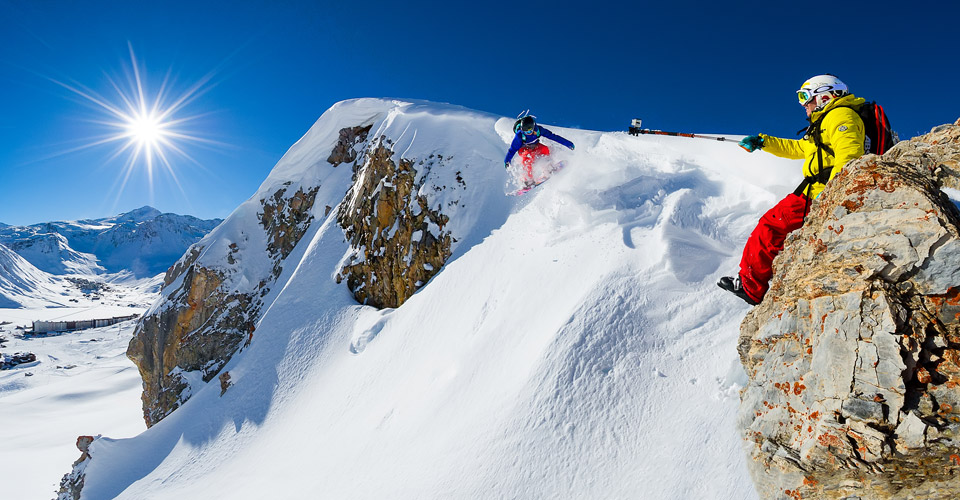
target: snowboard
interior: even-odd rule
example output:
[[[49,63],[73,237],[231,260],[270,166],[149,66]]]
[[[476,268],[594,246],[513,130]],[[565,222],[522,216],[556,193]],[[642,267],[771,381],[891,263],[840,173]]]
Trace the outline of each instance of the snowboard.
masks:
[[[520,196],[528,192],[549,180],[552,175],[563,168],[565,166],[563,161],[558,161],[552,163],[544,169],[543,175],[535,179],[533,183],[527,184],[511,192],[507,193],[512,196]]]

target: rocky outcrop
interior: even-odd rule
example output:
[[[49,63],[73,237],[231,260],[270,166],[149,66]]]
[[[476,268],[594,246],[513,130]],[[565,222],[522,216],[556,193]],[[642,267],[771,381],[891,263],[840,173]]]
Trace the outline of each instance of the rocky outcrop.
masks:
[[[339,137],[338,141],[327,160],[334,168],[341,164],[354,162],[362,152],[362,148],[373,125],[342,128],[339,132]]]
[[[418,173],[417,168],[426,170],[443,164],[444,157],[432,156],[415,165],[413,161],[402,159],[394,162],[389,140],[381,138],[355,166],[354,183],[340,207],[337,218],[351,245],[351,255],[337,277],[338,283],[345,279],[349,288],[358,302],[381,308],[397,308],[438,272],[450,255],[453,239],[449,231],[443,229],[450,219],[440,211],[441,207],[431,208],[427,196],[423,193],[425,176]]]
[[[266,252],[273,262],[272,273],[257,284],[253,290],[238,290],[229,280],[230,276],[238,272],[240,247],[236,242],[229,245],[221,263],[216,267],[200,265],[196,262],[205,249],[200,246],[193,246],[185,256],[168,270],[164,280],[164,304],[144,316],[138,325],[126,354],[137,366],[143,380],[143,396],[144,418],[149,428],[185,402],[192,394],[190,379],[197,378],[207,383],[216,376],[241,346],[251,341],[262,306],[261,300],[282,270],[282,263],[306,232],[312,219],[311,213],[317,189],[289,191],[287,184],[261,202],[262,211],[258,214],[260,225],[266,236],[266,248],[249,250]]]
[[[232,293],[221,286],[225,280],[223,272],[191,264],[183,273],[181,286],[174,292],[173,303],[156,313],[145,316],[138,325],[126,355],[137,365],[143,380],[144,419],[148,427],[158,422],[192,396],[188,375],[196,372],[205,383],[215,377],[240,345],[253,331],[255,311],[250,308],[256,299],[249,294]]]
[[[278,276],[281,270],[280,265],[285,258],[289,255],[305,233],[313,219],[311,213],[319,187],[314,187],[307,191],[301,189],[290,195],[285,187],[276,191],[272,197],[261,202],[263,208],[259,218],[268,238],[267,251],[275,263],[274,272],[274,277]]]
[[[56,500],[79,500],[85,479],[85,471],[91,459],[91,455],[89,449],[90,445],[99,437],[87,436],[78,436],[76,443],[77,448],[81,451],[81,455],[73,464],[71,472],[65,474],[61,481]]]
[[[741,327],[739,352],[750,381],[742,392],[739,423],[745,442],[751,475],[762,499],[817,499],[960,498],[960,213],[940,187],[957,186],[960,157],[960,121],[899,145],[881,157],[869,155],[846,166],[814,204],[804,227],[789,236],[784,250],[774,262],[775,274],[765,300],[748,314]]]

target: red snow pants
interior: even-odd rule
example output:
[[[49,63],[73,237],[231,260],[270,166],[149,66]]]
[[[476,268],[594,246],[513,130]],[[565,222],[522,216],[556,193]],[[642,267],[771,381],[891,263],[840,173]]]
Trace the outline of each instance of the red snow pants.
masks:
[[[758,303],[762,300],[769,287],[769,281],[772,277],[772,263],[777,254],[783,249],[786,236],[803,225],[805,212],[809,207],[809,200],[804,196],[791,193],[763,215],[758,224],[749,237],[744,249],[740,267],[741,284],[745,292]]]
[[[534,161],[542,156],[548,156],[550,152],[549,148],[544,144],[537,142],[536,144],[529,146],[522,146],[518,152],[522,159],[522,163],[524,168],[524,181],[530,182],[534,182],[533,169]]]

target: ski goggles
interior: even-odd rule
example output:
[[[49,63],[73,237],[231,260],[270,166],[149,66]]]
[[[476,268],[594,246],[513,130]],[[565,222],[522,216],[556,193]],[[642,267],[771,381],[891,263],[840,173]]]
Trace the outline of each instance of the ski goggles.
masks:
[[[527,130],[522,130],[523,134],[526,135],[532,135],[535,133],[535,129],[531,128],[533,129]]]
[[[846,93],[845,87],[837,89],[832,85],[822,85],[814,89],[802,88],[796,92],[801,105],[805,105],[809,103],[818,95],[828,94],[832,97],[840,97]]]

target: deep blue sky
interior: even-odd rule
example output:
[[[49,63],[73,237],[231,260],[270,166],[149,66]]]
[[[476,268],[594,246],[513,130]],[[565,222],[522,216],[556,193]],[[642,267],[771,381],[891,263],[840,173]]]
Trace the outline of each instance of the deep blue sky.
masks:
[[[789,137],[806,122],[793,92],[808,76],[828,72],[838,75],[857,94],[882,102],[900,136],[908,138],[960,117],[960,65],[956,65],[958,5],[951,2],[635,2],[459,2],[135,1],[0,0],[0,222],[11,224],[103,217],[150,204],[161,210],[209,218],[224,217],[255,191],[277,160],[334,102],[355,97],[398,97],[447,102],[510,117],[529,107],[543,123],[605,131],[625,130],[631,118],[641,117],[646,127],[690,132],[744,134],[762,132]],[[196,117],[181,128],[218,144],[201,147],[181,142],[194,161],[171,156],[180,189],[163,168],[154,173],[152,187],[142,166],[133,169],[121,191],[125,157],[111,158],[120,143],[64,153],[105,133],[94,121],[107,118],[95,107],[54,82],[81,85],[115,101],[110,77],[124,85],[131,68],[129,46],[137,55],[149,95],[157,92],[166,74],[171,95],[182,93],[206,75],[213,75],[204,92],[177,113],[179,117]]]

